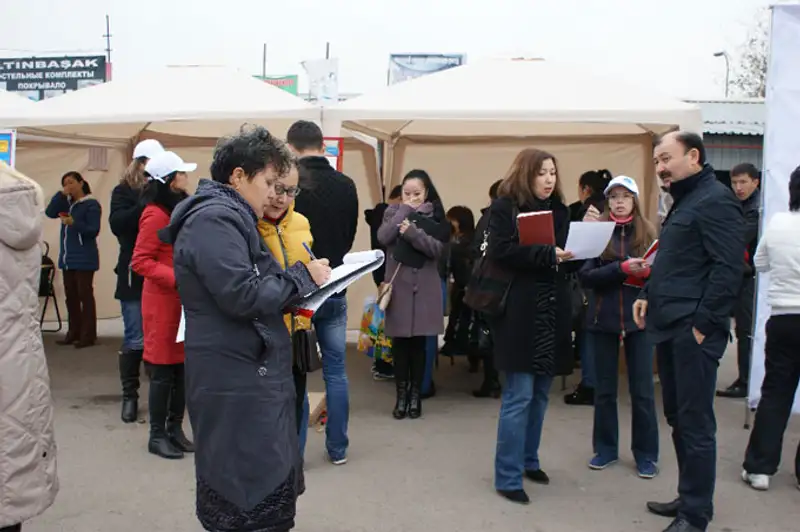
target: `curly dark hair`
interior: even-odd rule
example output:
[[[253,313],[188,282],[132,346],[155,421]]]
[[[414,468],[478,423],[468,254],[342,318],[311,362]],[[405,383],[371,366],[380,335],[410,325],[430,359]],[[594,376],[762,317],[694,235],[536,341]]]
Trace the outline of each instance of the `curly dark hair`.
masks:
[[[239,134],[220,138],[215,148],[212,162],[210,166],[210,173],[213,180],[225,184],[229,184],[230,177],[236,168],[241,168],[250,181],[266,168],[271,166],[280,176],[284,176],[289,172],[294,159],[284,142],[275,137],[265,127],[246,124],[240,128]]]

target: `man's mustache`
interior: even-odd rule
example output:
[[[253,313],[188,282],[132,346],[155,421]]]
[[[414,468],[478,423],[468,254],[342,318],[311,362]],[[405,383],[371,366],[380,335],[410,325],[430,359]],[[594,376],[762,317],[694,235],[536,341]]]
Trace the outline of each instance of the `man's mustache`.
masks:
[[[671,173],[665,171],[658,174],[659,178],[663,179],[661,180],[668,178],[672,178]]]

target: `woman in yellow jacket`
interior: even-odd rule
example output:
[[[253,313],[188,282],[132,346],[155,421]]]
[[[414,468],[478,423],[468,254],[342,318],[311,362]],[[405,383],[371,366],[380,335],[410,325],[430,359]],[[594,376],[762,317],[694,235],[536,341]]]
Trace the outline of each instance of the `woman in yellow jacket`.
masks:
[[[293,165],[288,175],[268,188],[267,201],[262,218],[258,223],[258,229],[266,244],[279,264],[286,269],[298,262],[306,264],[312,260],[304,244],[310,249],[313,242],[309,222],[306,217],[294,210],[294,199],[300,192],[297,166]],[[306,387],[306,375],[293,368],[296,392],[296,413],[301,457],[303,455],[306,441],[309,412],[309,405]],[[311,328],[311,319],[302,316],[286,314],[284,320],[291,336],[297,330],[306,330]]]

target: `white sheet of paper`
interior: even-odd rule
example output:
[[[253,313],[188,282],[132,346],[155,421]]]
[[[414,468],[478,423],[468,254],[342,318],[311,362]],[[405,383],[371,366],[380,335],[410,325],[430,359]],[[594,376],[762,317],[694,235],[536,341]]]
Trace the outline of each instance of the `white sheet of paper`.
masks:
[[[594,258],[600,256],[607,246],[613,234],[615,226],[615,222],[604,222],[597,221],[593,222],[570,222],[568,238],[565,247],[565,251],[571,251],[574,256],[571,260],[582,260]]]
[[[362,277],[372,272],[383,264],[385,257],[382,250],[370,250],[366,251],[349,253],[343,259],[343,264],[332,270],[330,280],[311,296],[307,297],[300,307],[309,310],[316,311],[328,297],[344,290]],[[182,308],[180,321],[176,338],[176,342],[183,342],[185,337],[185,315]],[[351,275],[356,271],[367,266],[370,266],[358,275]]]

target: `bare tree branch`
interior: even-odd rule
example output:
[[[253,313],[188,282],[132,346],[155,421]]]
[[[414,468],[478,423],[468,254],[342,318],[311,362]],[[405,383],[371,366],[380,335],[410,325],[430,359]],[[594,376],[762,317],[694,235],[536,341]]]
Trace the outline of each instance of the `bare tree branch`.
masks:
[[[733,68],[731,83],[734,92],[743,97],[754,97],[763,98],[766,94],[766,80],[769,51],[769,9],[763,9],[758,14],[753,27],[748,33],[745,41],[741,47]]]

